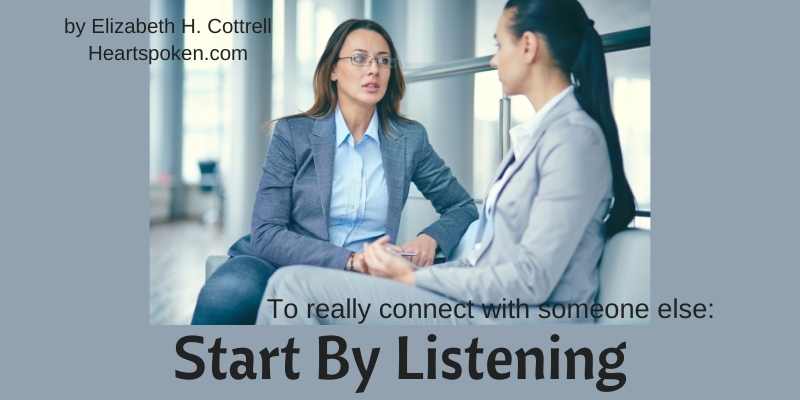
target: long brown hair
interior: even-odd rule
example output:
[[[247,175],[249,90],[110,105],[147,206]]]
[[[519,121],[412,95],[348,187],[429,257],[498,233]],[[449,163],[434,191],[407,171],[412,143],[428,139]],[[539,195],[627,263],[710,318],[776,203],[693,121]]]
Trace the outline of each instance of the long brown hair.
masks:
[[[383,130],[388,135],[391,131],[391,124],[400,121],[411,121],[399,113],[400,106],[405,90],[405,82],[399,61],[398,55],[392,40],[388,33],[381,25],[374,21],[365,19],[350,19],[340,24],[331,35],[317,65],[314,76],[314,102],[310,109],[302,113],[285,117],[303,116],[315,118],[325,117],[335,110],[337,102],[337,87],[335,82],[330,79],[334,66],[339,60],[339,54],[348,35],[355,30],[364,29],[375,32],[382,36],[388,44],[393,61],[391,74],[386,92],[376,107]]]

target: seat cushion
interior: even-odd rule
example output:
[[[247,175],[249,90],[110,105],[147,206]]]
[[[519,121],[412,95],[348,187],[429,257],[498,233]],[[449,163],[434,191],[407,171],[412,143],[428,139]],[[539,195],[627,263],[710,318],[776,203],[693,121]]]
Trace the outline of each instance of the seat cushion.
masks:
[[[650,299],[650,230],[629,229],[618,233],[607,241],[599,268],[600,278],[600,287],[597,300],[599,304],[620,303],[644,303],[649,305]],[[627,324],[639,322],[646,322],[646,320],[633,321],[629,319],[618,319],[608,320],[602,319],[597,322],[616,324]]]

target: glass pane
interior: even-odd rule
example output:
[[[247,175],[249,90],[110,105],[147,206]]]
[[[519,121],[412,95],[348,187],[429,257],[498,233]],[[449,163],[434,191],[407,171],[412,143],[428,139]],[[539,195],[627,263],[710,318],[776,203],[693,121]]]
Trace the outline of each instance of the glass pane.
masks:
[[[595,22],[595,28],[601,34],[636,28],[644,26],[651,26],[651,21],[650,8],[651,0],[580,0],[580,1],[587,13]]]
[[[503,11],[506,0],[478,0],[476,3],[476,27],[475,56],[484,56],[493,54],[496,48],[494,36],[497,22]]]
[[[473,161],[474,197],[482,199],[488,188],[494,171],[502,159],[499,129],[499,101],[502,95],[502,89],[495,70],[475,74],[474,116]]]
[[[601,34],[647,26],[651,25],[650,10],[650,0],[582,0],[581,2],[587,13],[595,22],[595,27]],[[476,0],[476,29],[475,56],[483,56],[493,54],[495,48],[494,35],[497,21],[502,13],[506,0]]]
[[[221,150],[224,134],[231,126],[230,96],[228,96],[230,63],[214,61],[193,61],[184,63],[184,80],[182,170],[183,181],[189,183],[198,183],[200,178],[198,161],[210,159],[220,160]],[[232,19],[233,8],[232,1],[210,2],[199,0],[186,0],[186,16],[201,21],[217,18],[224,20]],[[185,36],[185,48],[200,48],[207,52],[214,48],[218,49],[233,48],[233,35],[221,35],[203,31],[199,33]]]
[[[274,7],[275,16],[273,27],[273,88],[272,117],[277,118],[307,110],[314,103],[313,82],[313,75],[318,61],[323,52],[330,36],[339,24],[351,18],[363,18],[363,4],[359,1],[303,0],[275,0]]]
[[[651,118],[650,47],[607,54],[610,89],[612,94],[612,104],[619,130],[626,172],[638,204],[638,208],[649,210],[650,206],[650,158]]]

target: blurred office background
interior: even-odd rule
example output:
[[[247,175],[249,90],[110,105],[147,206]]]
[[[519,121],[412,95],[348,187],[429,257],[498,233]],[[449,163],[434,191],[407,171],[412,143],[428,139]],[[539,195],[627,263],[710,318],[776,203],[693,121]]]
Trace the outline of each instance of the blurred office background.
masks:
[[[201,22],[213,18],[250,20],[272,15],[273,35],[235,34],[151,35],[151,47],[222,48],[247,48],[249,60],[224,62],[200,61],[152,64],[150,78],[150,323],[155,324],[187,324],[205,278],[204,261],[209,254],[224,254],[230,244],[248,231],[255,192],[269,136],[265,121],[307,109],[313,101],[312,78],[316,62],[335,26],[349,18],[372,18],[386,27],[395,42],[404,70],[445,62],[494,54],[494,28],[505,0],[175,0],[151,0],[151,19],[189,17]],[[495,70],[410,84],[403,105],[404,113],[426,125],[433,146],[477,200],[482,198],[501,156],[498,115],[501,90]],[[650,210],[650,48],[646,47],[607,54],[614,111],[619,125],[626,170],[641,210]],[[650,0],[581,0],[601,34],[650,26]],[[436,217],[432,207],[413,187],[403,217],[400,241],[410,238]],[[530,118],[534,112],[525,98],[511,98],[512,126]],[[637,218],[635,226],[650,228],[650,218]]]

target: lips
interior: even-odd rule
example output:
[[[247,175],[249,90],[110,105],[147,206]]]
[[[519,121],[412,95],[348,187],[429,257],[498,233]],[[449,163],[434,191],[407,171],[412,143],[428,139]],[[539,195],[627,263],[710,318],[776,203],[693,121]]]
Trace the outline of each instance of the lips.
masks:
[[[380,85],[376,82],[369,82],[367,83],[362,85],[362,88],[369,93],[376,93],[380,89]]]

